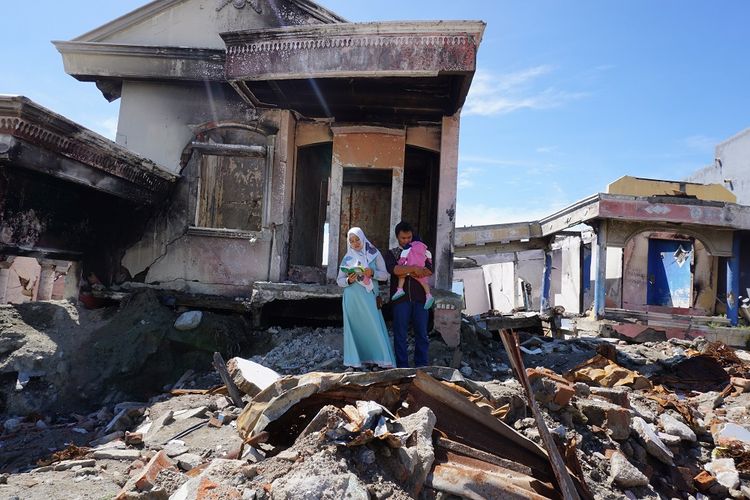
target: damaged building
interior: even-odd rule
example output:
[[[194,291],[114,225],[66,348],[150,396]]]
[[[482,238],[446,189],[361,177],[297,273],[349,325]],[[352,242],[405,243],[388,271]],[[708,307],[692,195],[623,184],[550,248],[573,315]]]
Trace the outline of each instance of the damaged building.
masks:
[[[517,310],[546,310],[561,307],[572,316],[590,313],[592,319],[602,320],[619,335],[645,339],[715,335],[733,345],[745,345],[746,335],[723,327],[737,326],[744,310],[739,299],[747,296],[750,285],[747,256],[750,207],[736,203],[736,196],[722,185],[623,177],[608,185],[607,192],[594,195],[539,221],[457,229],[456,256],[471,257],[477,264],[456,270],[456,279],[463,280],[468,313],[477,314],[492,310],[507,314]],[[579,327],[593,327],[580,319]]]
[[[162,0],[153,2],[73,40],[54,42],[68,74],[83,82],[94,82],[107,100],[121,100],[115,145],[82,130],[93,146],[85,157],[108,165],[88,165],[91,175],[68,163],[80,160],[73,151],[53,147],[22,172],[50,182],[66,182],[57,196],[79,199],[75,191],[86,189],[88,205],[41,214],[52,199],[39,190],[3,206],[3,254],[62,259],[106,286],[131,282],[190,295],[227,297],[224,308],[259,310],[265,302],[339,298],[341,293],[332,286],[348,227],[360,226],[381,251],[396,245],[392,229],[399,220],[409,220],[435,254],[434,287],[451,289],[460,112],[473,76],[484,23],[463,21],[352,23],[308,0],[208,3],[196,0]],[[71,123],[57,132],[39,124],[19,125],[9,107],[0,108],[4,132],[15,141],[24,132],[58,145],[80,128]],[[454,297],[446,293],[437,306],[436,321],[456,337],[459,317]],[[14,193],[24,181],[14,173],[22,162],[6,151],[1,189]],[[81,243],[52,241],[55,226],[69,238],[80,237]],[[41,217],[48,228],[44,236],[30,229]],[[40,109],[34,103],[21,99],[21,108]],[[70,228],[71,221],[83,221],[82,228]],[[31,210],[37,219],[27,220]]]

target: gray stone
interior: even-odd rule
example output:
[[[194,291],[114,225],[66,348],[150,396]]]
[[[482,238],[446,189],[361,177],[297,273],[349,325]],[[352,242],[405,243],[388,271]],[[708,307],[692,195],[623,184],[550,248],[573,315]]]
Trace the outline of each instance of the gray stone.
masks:
[[[740,483],[739,475],[734,463],[734,459],[730,458],[721,458],[719,459],[715,459],[711,462],[705,465],[704,469],[714,475],[719,483],[729,489],[736,489],[739,487]]]
[[[398,421],[403,427],[407,435],[416,435],[416,442],[415,446],[398,448],[398,456],[400,461],[409,473],[409,477],[404,485],[406,491],[416,493],[422,486],[432,467],[435,457],[432,442],[432,434],[437,418],[430,408],[424,407],[415,413],[401,418]]]
[[[663,413],[659,418],[659,421],[665,433],[678,436],[684,441],[693,442],[697,440],[695,432],[690,427],[676,419],[676,418],[667,413]]]
[[[574,388],[577,396],[582,397],[587,397],[591,394],[591,390],[590,386],[582,382],[577,382],[574,384]]]
[[[93,459],[84,459],[82,460],[71,460],[59,462],[59,463],[52,466],[54,471],[63,471],[71,469],[74,467],[79,467],[83,468],[90,467],[94,467],[97,462]]]
[[[198,455],[190,453],[185,453],[180,455],[177,458],[178,467],[183,470],[187,471],[191,470],[196,467],[202,463],[202,458]]]
[[[189,450],[185,443],[180,440],[171,440],[165,445],[163,449],[166,454],[171,458],[176,457],[188,452]]]
[[[276,457],[279,459],[288,461],[292,462],[296,461],[299,457],[299,452],[291,449],[287,449],[277,454]]]
[[[96,459],[129,460],[135,460],[140,458],[141,452],[135,449],[104,449],[100,450],[93,451],[93,457]]]
[[[658,432],[657,435],[662,441],[666,446],[673,447],[681,445],[682,439],[678,436],[662,432]]]
[[[175,322],[174,326],[177,330],[186,331],[194,329],[198,327],[202,319],[202,311],[189,311],[180,315]]]
[[[324,497],[335,498],[345,498],[351,500],[369,500],[370,496],[365,485],[353,473],[311,476],[307,473],[301,471],[278,479],[273,482],[271,496],[272,500],[317,500]]]
[[[7,433],[11,433],[15,432],[20,428],[24,418],[18,417],[10,418],[4,421],[4,428]]]
[[[611,478],[613,482],[619,486],[624,488],[644,486],[650,483],[648,479],[641,471],[628,461],[627,457],[620,452],[615,452],[611,458]]]
[[[647,452],[665,464],[672,466],[674,455],[662,441],[654,431],[649,424],[639,417],[635,417],[632,421],[633,428],[643,444]]]

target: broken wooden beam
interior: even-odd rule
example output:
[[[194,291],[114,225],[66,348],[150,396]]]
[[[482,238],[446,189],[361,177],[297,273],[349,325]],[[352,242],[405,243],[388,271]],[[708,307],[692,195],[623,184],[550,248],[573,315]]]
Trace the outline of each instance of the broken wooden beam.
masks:
[[[220,353],[214,351],[213,358],[213,364],[215,368],[228,390],[230,398],[235,406],[242,409],[244,406],[244,402],[242,399],[242,395],[239,389],[234,382],[227,369],[226,363]]]

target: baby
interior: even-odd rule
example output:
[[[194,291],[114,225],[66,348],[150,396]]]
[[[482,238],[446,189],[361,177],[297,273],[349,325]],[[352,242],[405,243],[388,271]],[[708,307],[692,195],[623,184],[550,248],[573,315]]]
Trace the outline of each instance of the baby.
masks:
[[[425,267],[426,263],[431,261],[431,254],[428,250],[426,245],[422,241],[415,240],[405,249],[401,253],[400,259],[398,261],[398,265],[405,266]],[[425,292],[425,300],[424,309],[429,309],[433,306],[434,302],[428,283],[428,278],[424,277],[418,278],[414,277],[421,285]],[[396,300],[406,294],[403,289],[406,276],[399,277],[397,289],[391,300]]]

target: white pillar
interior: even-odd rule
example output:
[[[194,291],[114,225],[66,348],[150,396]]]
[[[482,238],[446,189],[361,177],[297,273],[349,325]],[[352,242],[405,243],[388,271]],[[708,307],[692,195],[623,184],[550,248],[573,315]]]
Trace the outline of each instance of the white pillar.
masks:
[[[327,278],[330,280],[335,280],[338,273],[339,261],[339,248],[341,209],[343,182],[343,166],[336,159],[334,154],[334,160],[331,167],[330,190],[330,199],[328,209],[328,228],[329,234],[328,257]]]
[[[5,304],[7,299],[6,295],[7,289],[8,280],[10,273],[9,266],[7,267],[3,266],[0,262],[0,304]]]
[[[436,249],[434,257],[434,264],[435,284],[437,288],[448,290],[452,289],[453,255],[457,186],[459,134],[459,112],[454,115],[443,117],[441,137],[437,224],[436,239]]]
[[[40,261],[41,269],[37,298],[38,301],[47,301],[52,299],[52,291],[54,286],[56,265],[53,263]]]
[[[391,210],[390,215],[390,225],[389,248],[394,248],[398,246],[397,239],[393,230],[397,224],[401,221],[402,217],[403,188],[404,176],[404,167],[399,168],[394,168],[392,172]]]

